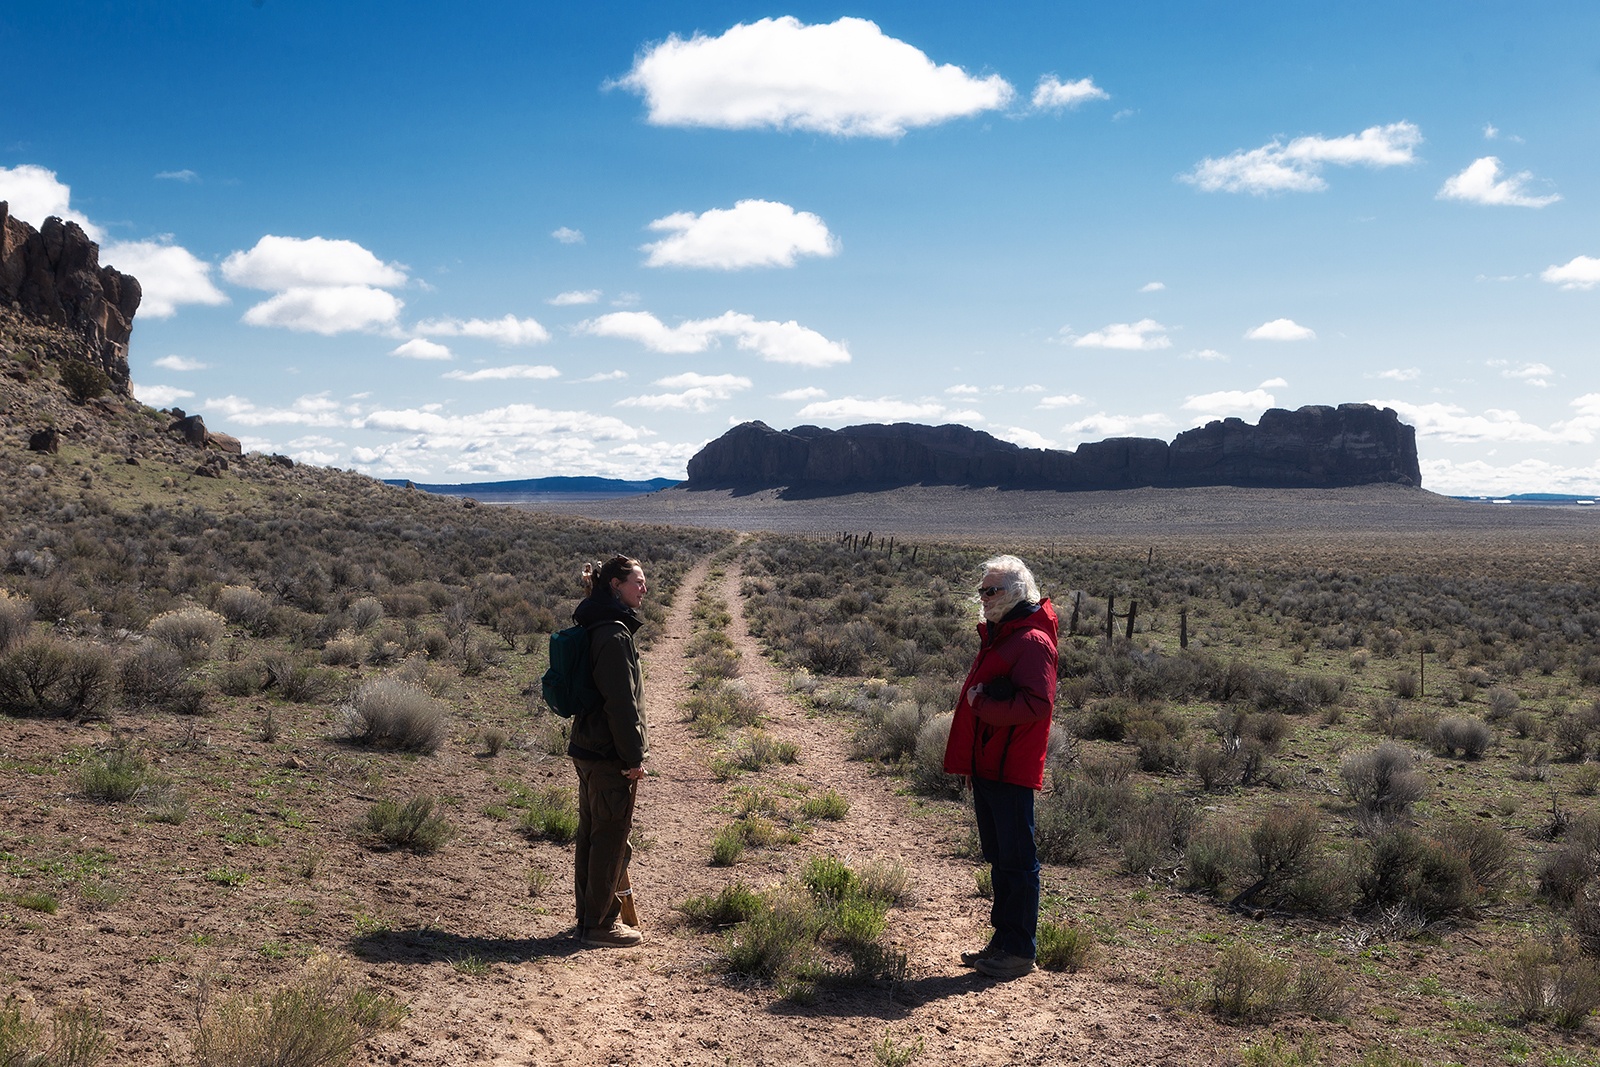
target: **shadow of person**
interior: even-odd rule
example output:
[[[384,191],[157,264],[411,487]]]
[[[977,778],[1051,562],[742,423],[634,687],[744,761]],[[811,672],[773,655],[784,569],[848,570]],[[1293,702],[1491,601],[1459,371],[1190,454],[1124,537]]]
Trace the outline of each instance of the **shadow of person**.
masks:
[[[371,931],[349,939],[348,946],[353,955],[368,962],[419,965],[442,961],[447,962],[460,969],[500,962],[515,963],[541,958],[562,958],[589,951],[568,931],[546,937],[506,938],[467,936],[431,927]]]
[[[767,1010],[773,1015],[806,1016],[872,1017],[888,1022],[903,1020],[915,1009],[931,1002],[991,987],[999,983],[974,971],[964,971],[959,974],[944,974],[893,982],[882,979],[865,985],[855,983],[823,984],[816,989],[815,995],[803,1001],[787,998],[774,1002]]]

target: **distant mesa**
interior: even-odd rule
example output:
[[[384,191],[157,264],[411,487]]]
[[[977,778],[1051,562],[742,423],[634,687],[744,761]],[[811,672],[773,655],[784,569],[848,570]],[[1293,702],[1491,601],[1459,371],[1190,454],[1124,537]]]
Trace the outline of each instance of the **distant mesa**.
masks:
[[[0,200],[0,302],[74,334],[82,343],[81,350],[72,353],[104,371],[118,396],[131,396],[127,354],[132,321],[143,295],[137,279],[98,262],[99,248],[76,223],[51,216],[38,231],[22,220],[10,216],[8,203]]]
[[[679,484],[676,480],[660,478],[640,481],[622,480],[588,476],[554,476],[541,478],[476,483],[434,484],[415,483],[406,479],[388,479],[386,484],[419,490],[440,495],[471,496],[489,499],[550,494],[573,494],[618,496],[648,493]]]
[[[1401,423],[1395,410],[1359,403],[1267,410],[1255,426],[1233,417],[1180,433],[1171,443],[1154,438],[1114,438],[1065,450],[1025,448],[962,425],[870,424],[831,430],[807,424],[780,432],[759,421],[740,424],[705,446],[689,462],[686,489],[783,487],[813,492],[844,492],[917,484],[989,486],[1018,489],[1099,490],[1150,487],[1176,488],[1219,485],[1244,487],[1323,488],[1385,483],[1421,486],[1414,427]]]

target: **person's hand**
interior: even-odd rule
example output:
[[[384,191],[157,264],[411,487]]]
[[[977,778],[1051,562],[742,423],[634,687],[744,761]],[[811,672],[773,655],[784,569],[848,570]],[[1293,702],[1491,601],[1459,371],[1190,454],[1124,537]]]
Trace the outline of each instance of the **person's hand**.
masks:
[[[970,687],[966,694],[968,704],[974,706],[978,697],[983,694],[983,688],[981,684]]]
[[[623,771],[624,776],[635,781],[641,780],[647,775],[642,766],[638,767],[630,768]]]

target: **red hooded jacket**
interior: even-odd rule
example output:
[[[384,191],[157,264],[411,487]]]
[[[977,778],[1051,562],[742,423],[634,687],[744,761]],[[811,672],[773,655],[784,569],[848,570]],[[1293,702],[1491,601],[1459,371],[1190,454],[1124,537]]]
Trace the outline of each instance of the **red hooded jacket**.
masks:
[[[954,715],[944,758],[944,771],[1024,786],[1036,790],[1042,788],[1048,738],[1056,692],[1058,619],[1047,598],[1029,613],[994,625],[980,623],[977,628],[982,645],[964,684]],[[981,694],[973,704],[966,696],[970,688],[1008,676],[1016,690],[1010,699],[997,699]]]

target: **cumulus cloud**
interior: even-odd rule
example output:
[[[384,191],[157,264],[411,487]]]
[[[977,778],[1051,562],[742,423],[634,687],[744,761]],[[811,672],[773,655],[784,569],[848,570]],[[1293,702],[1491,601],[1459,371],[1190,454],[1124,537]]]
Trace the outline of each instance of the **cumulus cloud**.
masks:
[[[1300,325],[1288,318],[1279,318],[1246,331],[1244,338],[1254,340],[1293,341],[1315,339],[1316,335],[1313,329]]]
[[[589,383],[625,379],[629,376],[626,372],[619,369],[608,372],[599,372],[584,378],[575,380],[579,383]]]
[[[1141,287],[1138,292],[1154,292],[1164,290],[1166,287],[1164,283],[1157,281],[1152,281]]]
[[[1262,389],[1287,387],[1288,383],[1283,377],[1276,377],[1262,382],[1257,388]]]
[[[830,341],[822,335],[795,322],[758,321],[749,315],[730,311],[714,319],[692,320],[670,328],[649,312],[616,312],[579,323],[574,330],[594,336],[614,337],[635,341],[656,352],[678,354],[702,352],[716,344],[721,336],[735,338],[738,349],[754,351],[767,361],[789,363],[810,367],[820,367],[851,361],[845,344]]]
[[[449,317],[421,321],[412,328],[412,332],[424,336],[459,336],[486,339],[504,346],[536,345],[550,340],[551,335],[544,326],[532,318],[518,319],[511,313],[499,319],[490,320],[478,319],[462,320]]]
[[[1579,254],[1563,266],[1551,265],[1539,275],[1543,281],[1558,285],[1563,289],[1592,289],[1600,280],[1600,259]]]
[[[1257,417],[1262,412],[1275,406],[1275,397],[1263,387],[1250,391],[1228,390],[1188,397],[1182,406],[1183,410],[1195,413],[1195,424],[1199,424],[1213,420],[1233,416]]]
[[[1395,368],[1364,375],[1364,377],[1404,382],[1418,380],[1421,376],[1420,368]]]
[[[943,391],[947,394],[956,395],[975,395],[980,393],[979,387],[963,384],[959,384],[947,388]]]
[[[1202,349],[1185,353],[1179,358],[1209,361],[1219,361],[1226,362],[1230,360],[1229,356],[1212,349]]]
[[[1040,78],[1031,99],[1033,108],[1042,110],[1051,109],[1075,108],[1088,100],[1109,99],[1109,94],[1093,84],[1092,78],[1085,78],[1075,81],[1063,83],[1055,75],[1048,75]]]
[[[1439,403],[1417,405],[1395,400],[1371,400],[1375,406],[1393,408],[1405,422],[1415,427],[1419,438],[1433,438],[1452,443],[1560,444],[1590,444],[1600,437],[1600,404],[1592,403],[1600,397],[1592,394],[1572,402],[1578,413],[1573,419],[1555,423],[1550,429],[1524,421],[1517,411],[1506,409],[1487,409],[1480,414],[1473,414],[1458,405]]]
[[[1524,363],[1517,367],[1513,367],[1503,360],[1489,360],[1487,365],[1499,368],[1502,377],[1523,381],[1536,387],[1548,387],[1549,383],[1548,379],[1554,372],[1549,366],[1542,363]]]
[[[816,399],[826,397],[827,391],[816,387],[804,387],[794,389],[775,395],[774,399],[790,401],[799,401]]]
[[[374,328],[395,323],[403,306],[403,301],[382,290],[361,285],[310,288],[298,287],[286,290],[249,309],[241,319],[250,326],[279,327],[301,332],[313,332],[324,335]]]
[[[1166,415],[1155,413],[1135,416],[1113,415],[1103,411],[1062,427],[1062,433],[1067,434],[1067,447],[1074,449],[1082,443],[1099,441],[1107,438],[1127,436],[1141,436],[1152,431],[1171,426],[1172,422]]]
[[[1098,330],[1077,338],[1073,341],[1074,347],[1093,347],[1126,350],[1152,350],[1170,347],[1171,341],[1164,335],[1165,327],[1151,319],[1144,319],[1132,324],[1112,323]]]
[[[1051,396],[1042,398],[1036,406],[1041,409],[1050,410],[1073,406],[1080,406],[1087,403],[1087,399],[1076,393],[1072,394]]]
[[[447,346],[421,338],[416,338],[405,342],[392,350],[390,354],[404,358],[423,360],[453,360],[456,356]]]
[[[55,172],[41,166],[23,164],[13,168],[0,167],[0,200],[9,201],[8,214],[39,228],[49,216],[57,216],[66,221],[76,222],[93,241],[104,241],[104,231],[70,206],[70,186],[60,181]]]
[[[555,306],[566,306],[592,304],[598,302],[602,294],[600,290],[572,291],[562,292],[546,302]]]
[[[155,318],[167,318],[175,314],[178,306],[183,304],[218,305],[229,303],[228,297],[210,281],[211,266],[180,246],[153,240],[110,243],[101,250],[101,262],[138,278],[142,293],[139,314]]]
[[[408,275],[397,265],[385,263],[358,243],[341,239],[333,240],[316,237],[304,239],[265,235],[249,251],[235,251],[223,260],[222,276],[231,283],[260,290],[279,291],[302,287],[336,287],[359,286],[391,288],[405,284]]]
[[[991,431],[995,436],[1027,448],[1048,449],[1057,447],[1055,442],[1034,431],[1019,427],[996,427]]]
[[[154,366],[169,370],[184,372],[208,369],[209,365],[177,354],[171,354],[154,361]]]
[[[560,377],[560,371],[553,367],[545,365],[512,365],[502,367],[486,368],[470,372],[457,369],[443,374],[443,378],[465,381],[506,380],[521,379],[542,380]]]
[[[937,66],[917,48],[884,34],[872,21],[847,16],[832,23],[807,26],[791,16],[736,25],[718,37],[673,35],[639,54],[628,74],[614,83],[643,96],[652,125],[686,127],[795,129],[841,136],[899,137],[907,130],[1006,106],[1015,91],[998,74],[976,79],[952,65]]]
[[[379,410],[357,419],[356,427],[405,436],[378,447],[355,447],[350,454],[360,469],[377,476],[398,477],[445,471],[453,480],[472,481],[528,476],[551,472],[626,477],[683,477],[687,461],[704,443],[644,442],[649,432],[616,417],[577,410],[550,410],[523,403],[477,412],[455,415],[427,409]]]
[[[1207,158],[1179,178],[1203,191],[1246,192],[1261,196],[1281,192],[1323,191],[1328,185],[1319,174],[1324,164],[1343,166],[1361,165],[1377,169],[1415,162],[1414,149],[1423,140],[1418,127],[1406,121],[1388,125],[1370,127],[1358,134],[1328,139],[1319,135],[1296,138],[1284,144],[1278,139],[1253,150],[1238,150],[1222,158]]]
[[[1536,492],[1600,497],[1600,462],[1583,467],[1568,467],[1538,459],[1527,459],[1501,468],[1482,461],[1456,462],[1446,459],[1420,460],[1423,484],[1433,492],[1455,496],[1503,497],[1513,493]]]
[[[909,402],[886,398],[871,399],[851,397],[808,404],[797,413],[797,417],[822,421],[836,421],[860,419],[889,422],[938,418],[945,415],[947,408],[935,402]]]
[[[193,391],[167,385],[143,385],[136,383],[131,383],[132,394],[143,403],[156,408],[170,407],[174,402],[196,395]]]
[[[1525,185],[1535,177],[1527,170],[1499,180],[1501,161],[1496,157],[1490,156],[1476,160],[1460,173],[1448,178],[1436,195],[1436,199],[1462,201],[1487,205],[1541,208],[1562,199],[1559,195],[1533,196],[1525,191]]]
[[[683,374],[657,379],[652,383],[666,389],[680,391],[629,397],[617,401],[617,406],[645,407],[654,410],[686,410],[702,413],[709,411],[716,402],[730,399],[737,392],[751,388],[753,384],[749,378],[729,374],[709,375],[688,372]]]
[[[260,408],[247,399],[233,395],[204,400],[204,410],[209,414],[214,413],[222,419],[239,425],[252,426],[283,424],[323,427],[343,426],[347,424],[346,413],[342,413],[339,404],[325,392],[301,396],[287,408]]]
[[[697,216],[691,212],[678,212],[650,222],[649,229],[671,235],[659,241],[640,247],[649,254],[644,265],[652,267],[679,267],[730,270],[767,266],[792,267],[798,255],[829,257],[838,253],[839,243],[820,217],[810,212],[797,212],[787,204],[753,199],[738,201],[732,209],[710,209]]]
[[[578,244],[585,243],[584,234],[579,230],[567,227],[561,227],[551,232],[551,236],[559,242],[565,244]]]

